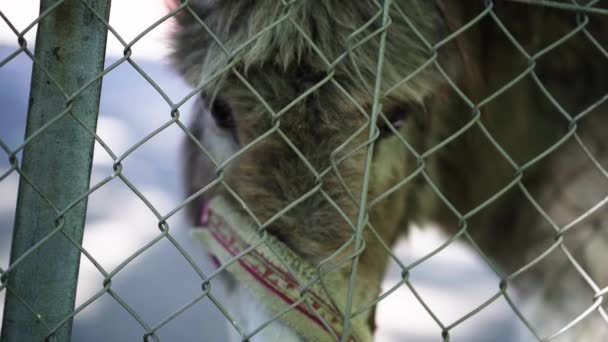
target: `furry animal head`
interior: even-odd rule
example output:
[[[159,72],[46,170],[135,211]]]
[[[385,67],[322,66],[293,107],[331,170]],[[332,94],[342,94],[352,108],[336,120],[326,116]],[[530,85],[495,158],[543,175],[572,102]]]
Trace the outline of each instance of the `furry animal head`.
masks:
[[[198,114],[191,129],[202,145],[189,143],[185,170],[189,194],[198,191],[215,180],[216,184],[199,198],[203,202],[212,196],[223,195],[235,201],[235,208],[247,207],[246,212],[303,257],[313,262],[320,262],[352,239],[357,224],[360,200],[367,162],[367,147],[371,139],[376,139],[370,168],[368,197],[373,200],[392,187],[397,188],[387,198],[374,204],[370,212],[372,224],[384,240],[392,241],[408,207],[421,207],[420,203],[405,203],[407,189],[416,185],[396,186],[413,171],[416,161],[407,144],[419,147],[425,144],[424,125],[428,122],[424,108],[430,93],[439,86],[437,71],[425,66],[433,54],[428,45],[444,27],[432,2],[406,0],[395,2],[390,8],[390,19],[383,17],[383,5],[375,1],[295,1],[258,0],[254,1],[193,1],[176,15],[177,27],[173,35],[174,49],[172,59],[187,82],[201,90],[197,105]],[[370,260],[376,260],[374,272],[379,280],[377,239],[366,233],[367,248],[362,257],[363,267],[373,267]],[[378,129],[370,139],[370,120],[374,109],[381,113],[377,123]],[[191,214],[196,218],[199,202],[192,205]]]
[[[367,304],[377,293],[388,255],[379,240],[391,245],[401,227],[420,218],[431,218],[452,233],[466,222],[471,241],[506,269],[518,269],[526,265],[526,255],[539,255],[535,234],[541,234],[536,207],[564,209],[560,199],[536,206],[502,191],[514,181],[513,170],[502,154],[505,150],[519,166],[535,159],[534,171],[526,168],[524,184],[537,194],[553,186],[540,180],[551,179],[555,161],[566,160],[558,169],[573,168],[571,151],[549,157],[543,166],[538,157],[562,139],[553,101],[548,102],[531,77],[519,78],[532,61],[528,56],[520,66],[521,54],[505,36],[505,26],[526,52],[543,51],[542,58],[533,58],[535,75],[566,108],[572,103],[592,103],[605,93],[605,62],[596,56],[598,44],[585,30],[586,40],[555,53],[551,50],[567,46],[554,42],[573,33],[573,13],[558,13],[506,1],[467,3],[454,1],[400,0],[316,1],[308,0],[198,0],[179,6],[172,58],[184,78],[200,91],[192,131],[196,139],[188,142],[185,169],[188,194],[200,194],[189,210],[194,221],[207,199],[219,195],[311,263],[352,256],[354,230],[365,224],[357,287],[367,293]],[[451,77],[459,95],[467,95],[464,109],[461,96],[445,97],[445,73]],[[429,196],[418,181],[435,184],[439,196]],[[471,22],[475,18],[492,6],[493,17]],[[605,278],[605,266],[588,263],[596,273]],[[483,125],[472,126],[471,109]],[[605,23],[596,26],[602,37],[608,29]],[[513,254],[514,241],[521,241],[522,250]],[[592,121],[589,125],[601,129],[606,122]],[[602,146],[599,134],[588,138]],[[446,208],[432,201],[440,196]],[[358,208],[365,194],[367,207]],[[351,269],[343,266],[344,280]],[[414,151],[426,151],[423,159]],[[455,117],[468,115],[462,123]],[[535,282],[546,277],[540,272]]]

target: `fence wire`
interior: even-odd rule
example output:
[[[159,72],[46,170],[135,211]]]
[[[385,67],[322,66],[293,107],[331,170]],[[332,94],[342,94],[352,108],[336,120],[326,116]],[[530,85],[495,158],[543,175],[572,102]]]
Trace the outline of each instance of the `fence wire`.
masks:
[[[253,331],[246,331],[234,317],[233,310],[211,293],[212,280],[241,257],[262,244],[269,246],[266,228],[292,208],[319,192],[331,200],[322,190],[323,177],[338,168],[340,163],[358,151],[368,151],[361,194],[349,194],[360,207],[356,222],[349,222],[354,233],[344,246],[328,259],[334,265],[350,264],[351,270],[349,293],[352,297],[359,256],[365,248],[362,230],[367,229],[379,238],[379,234],[368,220],[367,210],[414,180],[422,178],[459,223],[458,230],[437,248],[411,263],[405,263],[382,241],[382,246],[401,270],[401,279],[371,302],[361,307],[353,307],[350,296],[343,314],[346,336],[350,330],[351,319],[373,307],[399,288],[407,287],[441,330],[438,340],[448,341],[453,330],[502,298],[509,304],[515,314],[538,341],[554,340],[579,323],[597,313],[608,327],[608,315],[602,303],[608,292],[608,287],[596,281],[585,269],[565,241],[567,235],[576,234],[578,224],[602,209],[608,200],[606,196],[566,225],[558,224],[539,203],[523,181],[525,173],[568,142],[575,142],[600,174],[608,181],[608,172],[579,134],[578,123],[607,101],[608,95],[602,96],[581,111],[574,113],[565,108],[546,86],[536,68],[538,61],[573,37],[587,40],[604,58],[608,58],[605,37],[596,37],[587,29],[591,19],[604,21],[608,12],[597,0],[580,4],[576,1],[554,1],[510,0],[534,7],[545,7],[570,13],[577,23],[572,30],[542,50],[532,53],[526,50],[500,18],[493,0],[483,1],[484,9],[466,23],[436,42],[428,41],[415,25],[410,26],[427,50],[428,59],[411,74],[403,78],[402,83],[407,83],[429,68],[437,70],[453,91],[469,109],[472,115],[457,131],[425,151],[417,151],[381,111],[383,98],[399,85],[382,94],[379,75],[376,84],[365,84],[373,99],[371,111],[367,111],[345,93],[367,122],[356,134],[368,131],[365,143],[345,154],[332,153],[331,167],[317,171],[283,131],[280,124],[283,114],[328,82],[340,88],[340,81],[334,78],[332,70],[341,60],[350,58],[351,51],[345,51],[335,60],[330,60],[304,31],[288,10],[267,29],[286,21],[294,25],[326,64],[328,73],[326,77],[278,111],[273,110],[237,68],[229,63],[219,72],[182,98],[171,98],[139,64],[132,48],[152,30],[181,12],[194,16],[225,54],[228,62],[238,53],[246,50],[259,36],[254,34],[243,46],[230,51],[191,6],[191,1],[184,1],[131,40],[126,40],[109,23],[105,14],[98,11],[91,0],[55,1],[24,29],[17,28],[8,16],[0,10],[0,17],[13,33],[19,47],[0,61],[0,69],[19,56],[27,55],[36,69],[44,65],[25,36],[55,11],[77,2],[85,6],[91,19],[102,25],[124,47],[123,56],[86,81],[77,91],[69,92],[48,71],[41,69],[64,100],[64,108],[37,130],[30,133],[19,146],[11,146],[0,137],[0,147],[10,166],[0,174],[0,182],[17,173],[21,181],[29,184],[55,215],[48,234],[36,240],[24,253],[12,259],[8,267],[0,270],[0,290],[16,300],[46,332],[45,340],[55,340],[57,333],[85,309],[105,294],[109,295],[145,330],[144,341],[159,340],[158,331],[194,305],[206,299],[212,302],[244,340],[248,340],[288,311],[303,303],[308,304],[307,291],[312,284],[300,284],[301,299]],[[204,90],[208,83],[231,72],[254,94],[259,102],[268,109],[273,120],[272,128],[239,150],[234,156],[221,163],[216,163],[216,179],[168,211],[159,210],[128,177],[124,163],[132,154],[166,129],[178,127],[194,143],[198,139],[183,121],[180,112],[184,104]],[[106,269],[83,247],[82,242],[65,232],[64,215],[112,180],[119,180],[133,192],[157,219],[158,234],[113,269]],[[74,113],[73,104],[80,96],[121,65],[128,65],[144,79],[170,107],[164,123],[121,154],[117,154],[90,126]],[[72,198],[67,205],[58,206],[44,190],[46,185],[35,184],[22,165],[21,152],[63,118],[72,117],[113,160],[113,173]],[[211,273],[204,272],[200,265],[175,238],[167,221],[216,185],[222,187],[238,200],[260,230],[259,240],[246,250]],[[279,135],[293,150],[319,182],[308,192],[264,222],[259,219],[224,179],[224,169],[239,156],[245,154],[266,137],[271,135]],[[20,289],[11,287],[9,280],[12,274],[57,235],[63,235],[103,276],[103,288],[59,320],[48,320]],[[500,279],[494,295],[453,322],[439,319],[410,276],[412,271],[458,240],[468,241]],[[149,322],[113,288],[112,279],[139,256],[162,241],[169,242],[198,276],[201,286],[200,294],[159,321]],[[482,110],[524,78],[530,78],[559,114],[568,121],[568,129],[562,137],[535,157],[524,163],[518,163],[497,140],[483,121]],[[513,169],[513,177],[502,189],[470,211],[462,212],[445,196],[427,169],[427,160],[474,128],[479,129],[496,151]],[[470,219],[512,190],[519,191],[552,229],[553,242],[529,261],[507,274],[496,266],[468,229]],[[527,63],[527,67],[487,97],[475,101],[451,79],[437,52],[483,20],[491,21]],[[559,329],[548,335],[540,333],[514,301],[509,285],[553,253],[562,253],[594,295],[588,306]],[[371,154],[379,135],[377,122],[384,122],[389,129],[415,158],[417,166],[409,175],[384,193],[369,199],[367,189],[371,175]],[[380,22],[380,29],[359,40],[360,44],[371,39],[384,40],[393,17],[411,23],[406,11],[393,1],[378,1],[376,14],[370,14],[370,22]],[[382,70],[384,47],[381,43],[377,70]],[[198,143],[201,152],[213,160],[213,155]],[[343,249],[353,245],[352,252],[344,257]],[[281,1],[286,9],[293,5],[294,1]],[[606,259],[608,251],[604,250],[597,258]],[[3,333],[3,341],[12,340]],[[7,316],[5,312],[4,325],[6,329]]]

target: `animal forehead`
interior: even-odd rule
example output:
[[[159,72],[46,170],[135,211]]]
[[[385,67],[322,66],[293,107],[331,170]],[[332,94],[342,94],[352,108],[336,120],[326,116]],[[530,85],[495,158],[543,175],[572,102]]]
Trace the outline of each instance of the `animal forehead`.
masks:
[[[369,121],[368,114],[358,113],[350,108],[346,109],[342,109],[331,106],[299,104],[292,106],[284,106],[276,110],[267,108],[265,105],[256,105],[249,107],[251,109],[245,112],[236,106],[236,119],[240,124],[259,129],[275,129],[290,136],[301,138],[314,137],[321,137],[324,135],[337,135],[352,134],[360,127],[366,126]]]

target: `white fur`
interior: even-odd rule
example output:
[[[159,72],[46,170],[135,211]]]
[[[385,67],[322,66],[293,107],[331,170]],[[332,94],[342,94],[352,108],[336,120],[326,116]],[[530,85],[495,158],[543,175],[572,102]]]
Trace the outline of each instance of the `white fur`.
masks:
[[[217,163],[221,163],[223,162],[238,151],[238,146],[232,137],[230,132],[217,126],[217,125],[210,113],[206,108],[203,113],[203,120],[201,120],[202,138],[202,145],[206,147]]]
[[[247,286],[237,281],[235,286],[226,293],[226,299],[221,301],[232,309],[231,313],[234,317],[237,323],[244,331],[247,334],[255,330],[266,322],[271,320],[272,317]],[[275,320],[251,338],[250,341],[255,342],[299,342],[303,341],[293,330],[280,322]],[[242,341],[242,338],[231,323],[227,321],[228,329],[228,341],[233,342]]]

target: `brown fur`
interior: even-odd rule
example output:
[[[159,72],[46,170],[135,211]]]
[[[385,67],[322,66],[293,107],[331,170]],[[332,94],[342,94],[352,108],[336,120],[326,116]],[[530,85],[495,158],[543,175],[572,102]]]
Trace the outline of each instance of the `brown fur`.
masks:
[[[193,133],[206,148],[216,139],[203,136],[215,98],[228,104],[236,122],[233,135],[222,136],[244,152],[225,167],[223,180],[262,224],[320,183],[322,188],[266,228],[306,259],[316,264],[330,255],[353,235],[365,166],[365,147],[352,154],[332,170],[331,157],[341,158],[367,140],[366,124],[371,113],[380,39],[379,34],[340,59],[348,48],[381,27],[381,15],[357,36],[350,36],[382,9],[375,1],[297,1],[287,7],[277,0],[237,1],[194,1],[190,9],[208,26],[204,28],[188,9],[178,13],[174,57],[177,68],[192,85],[203,89]],[[494,100],[480,108],[482,128],[478,123],[441,149],[424,159],[425,169],[415,177],[369,210],[372,225],[389,247],[410,223],[438,222],[449,235],[461,230],[461,218],[508,185],[519,174],[482,131],[484,127],[517,165],[522,166],[552,146],[568,132],[569,123],[529,75]],[[523,188],[562,226],[601,200],[608,190],[608,179],[601,174],[573,139],[522,173],[522,182],[466,220],[467,230],[481,250],[496,263],[503,277],[524,266],[552,244],[556,234],[524,195]],[[475,112],[451,87],[432,64],[423,71],[382,98],[382,114],[405,114],[406,122],[398,131],[400,139],[392,131],[376,140],[368,198],[373,200],[416,171],[420,161],[403,142],[403,138],[421,155],[463,127]],[[526,69],[528,62],[489,16],[437,51],[439,63],[472,103],[479,103]],[[483,5],[445,0],[444,8],[432,1],[394,0],[390,11],[392,22],[387,34],[381,90],[385,92],[433,56],[399,12],[403,11],[413,25],[433,45],[483,10]],[[536,61],[535,73],[552,94],[573,117],[608,91],[606,58],[580,33]],[[533,55],[576,27],[575,13],[497,1],[494,11],[526,51]],[[599,214],[604,227],[594,231],[605,236],[585,253],[584,231],[591,232],[589,223],[566,233],[566,245],[581,247],[575,255],[599,286],[608,285],[608,271],[596,261],[607,254],[606,215]],[[605,134],[608,125],[607,106],[601,105],[578,123],[578,133],[605,169],[607,165]],[[185,162],[187,193],[197,192],[216,177],[217,165],[195,145],[189,142]],[[359,275],[376,293],[389,256],[367,227]],[[538,288],[555,270],[555,264],[564,257],[559,250],[514,283],[524,288]],[[565,292],[578,291],[591,298],[579,275],[573,272],[557,292],[546,300],[559,309]],[[597,37],[606,37],[606,18],[591,16],[588,30]],[[222,183],[198,198],[222,195],[234,200]],[[319,88],[292,106],[292,100],[319,83]],[[274,127],[279,128],[253,146],[248,144]],[[562,310],[569,317],[586,305]],[[196,201],[190,209],[193,218],[201,203]],[[219,162],[229,156],[211,152]],[[434,192],[429,181],[442,192],[444,199]],[[338,148],[363,127],[343,149]],[[314,50],[300,30],[319,48]],[[288,106],[279,119],[272,116]],[[272,24],[286,15],[291,16],[277,24]],[[569,211],[563,207],[581,205]]]

